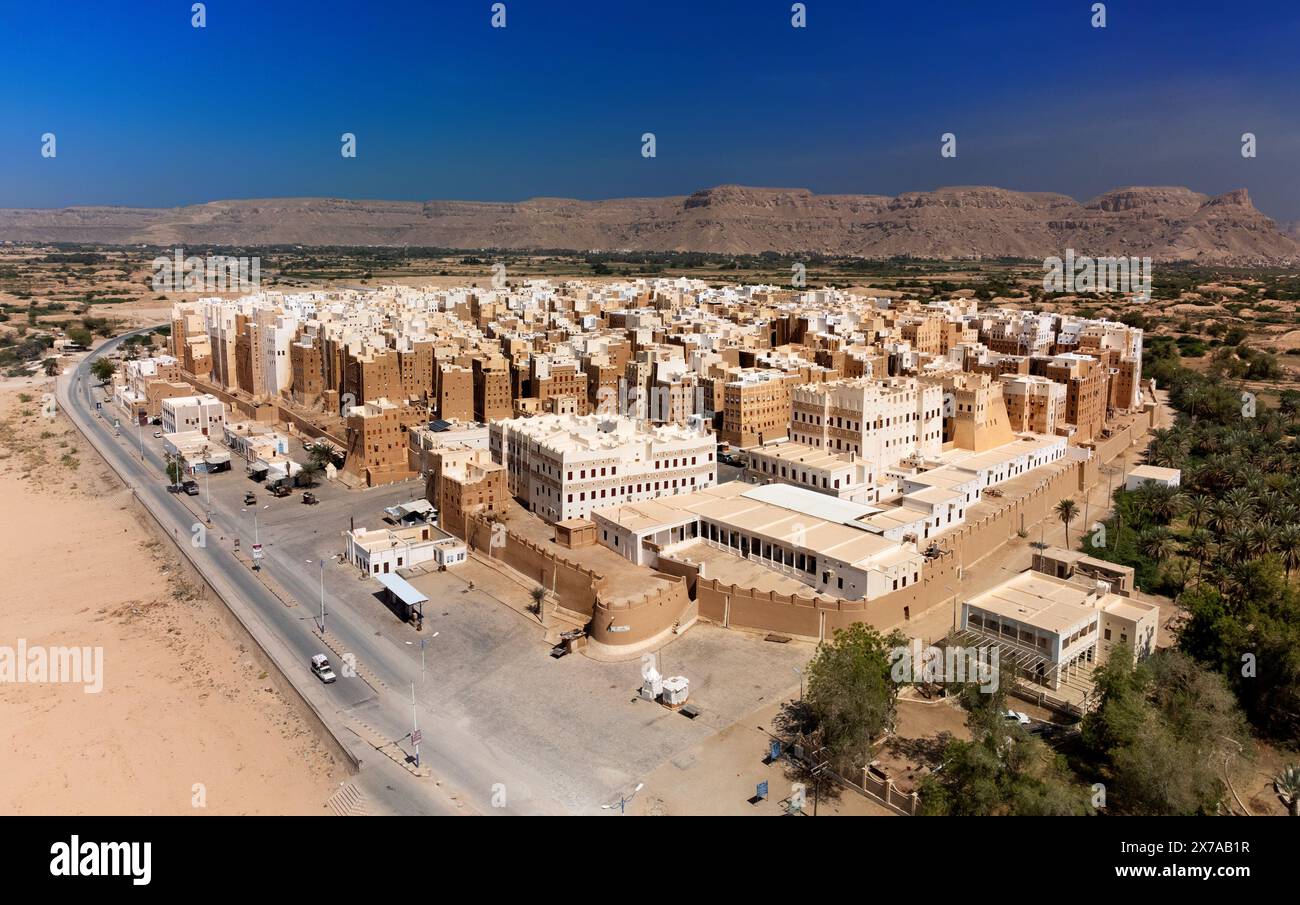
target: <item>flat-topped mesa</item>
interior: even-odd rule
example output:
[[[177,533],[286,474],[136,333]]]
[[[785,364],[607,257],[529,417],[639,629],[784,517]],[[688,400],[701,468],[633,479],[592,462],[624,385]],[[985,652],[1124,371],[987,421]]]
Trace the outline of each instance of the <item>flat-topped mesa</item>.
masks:
[[[1148,257],[1161,262],[1179,261],[1250,266],[1290,265],[1300,261],[1300,243],[1254,207],[1244,188],[1211,197],[1183,187],[1123,187],[1082,203],[1059,193],[1018,191],[988,186],[956,186],[889,197],[880,195],[816,194],[806,189],[723,185],[686,195],[589,201],[542,197],[519,202],[429,201],[419,202],[302,198],[222,201],[165,209],[85,207],[56,210],[0,209],[0,241],[173,245],[415,246],[466,249],[595,249],[660,252],[821,254],[879,258],[969,259],[1003,257],[1042,259],[1063,254],[1068,247],[1083,253]]]

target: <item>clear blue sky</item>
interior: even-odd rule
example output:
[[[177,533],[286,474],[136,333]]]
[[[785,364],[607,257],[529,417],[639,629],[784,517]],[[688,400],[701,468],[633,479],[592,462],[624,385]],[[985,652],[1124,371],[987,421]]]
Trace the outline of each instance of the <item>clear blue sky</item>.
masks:
[[[1292,0],[1111,0],[1106,29],[1090,27],[1092,0],[898,0],[892,3],[807,1],[808,28],[790,28],[791,1],[507,0],[507,28],[490,28],[490,0],[312,2],[209,0],[206,29],[191,28],[190,0],[0,0],[0,207],[50,207],[79,204],[166,206],[226,198],[317,196],[362,198],[515,200],[538,196],[593,198],[686,193],[721,183],[806,187],[815,191],[892,194],[947,185],[989,184],[1087,197],[1124,184],[1183,184],[1210,194],[1246,186],[1261,209],[1280,219],[1300,219],[1300,4]],[[958,158],[940,159],[939,136],[958,135]],[[342,132],[358,135],[358,158],[339,156]],[[1240,135],[1258,135],[1259,157],[1241,158]],[[40,136],[56,133],[58,158],[40,157]],[[658,157],[641,158],[640,135],[656,133]]]

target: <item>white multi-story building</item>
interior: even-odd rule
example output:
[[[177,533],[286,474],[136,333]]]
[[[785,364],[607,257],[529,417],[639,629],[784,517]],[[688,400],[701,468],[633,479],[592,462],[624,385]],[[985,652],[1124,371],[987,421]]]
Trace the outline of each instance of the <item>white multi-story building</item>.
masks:
[[[851,502],[869,504],[878,501],[878,490],[873,462],[851,453],[839,454],[799,443],[787,442],[754,448],[747,451],[747,477],[752,481],[785,483],[804,487]]]
[[[943,446],[943,388],[937,385],[922,384],[911,378],[874,379],[855,378],[796,387],[793,392],[790,436],[793,441],[833,452],[863,457],[875,465],[877,473],[912,455],[931,456],[938,454]]]
[[[166,399],[162,400],[162,431],[168,434],[181,432],[198,431],[209,437],[223,437],[224,414],[225,406],[221,401],[211,394],[198,395]]]
[[[546,415],[529,418],[506,419],[490,424],[489,446],[493,459],[506,468],[509,491],[528,508],[549,522],[588,516],[593,510],[628,502],[694,491],[716,485],[716,437],[699,419],[690,426],[677,425],[649,426],[644,422],[621,416],[591,415]]]

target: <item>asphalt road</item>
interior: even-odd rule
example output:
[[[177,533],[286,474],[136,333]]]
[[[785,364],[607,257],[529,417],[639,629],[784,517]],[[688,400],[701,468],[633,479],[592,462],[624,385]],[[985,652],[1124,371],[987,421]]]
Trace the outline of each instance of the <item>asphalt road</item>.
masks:
[[[423,736],[421,763],[433,775],[418,778],[356,737],[346,726],[353,715],[392,740],[408,739],[413,709],[411,683],[436,682],[436,660],[422,682],[419,647],[376,630],[373,612],[359,612],[345,599],[327,599],[327,628],[382,684],[375,688],[359,677],[341,678],[332,685],[319,684],[308,668],[310,655],[327,651],[318,637],[319,581],[316,563],[306,566],[288,543],[274,543],[277,509],[296,504],[298,496],[275,501],[259,488],[258,530],[266,552],[263,567],[300,605],[286,607],[233,552],[233,538],[243,536],[243,551],[249,551],[252,529],[250,513],[242,510],[242,484],[238,494],[212,492],[212,519],[202,546],[190,542],[207,502],[204,495],[192,498],[168,492],[163,459],[151,427],[112,426],[121,413],[104,403],[101,417],[94,404],[104,399],[89,370],[94,357],[111,351],[131,333],[106,342],[58,382],[58,401],[143,504],[172,532],[183,552],[240,617],[263,648],[363,765],[354,781],[380,809],[405,814],[486,813],[555,813],[564,809],[553,802],[529,794],[539,779],[481,744],[471,732],[427,706],[417,692],[415,710]],[[302,507],[323,530],[339,539],[332,549],[341,549],[340,532],[347,527],[348,509],[359,505],[378,508],[419,494],[417,486],[389,487],[380,499],[371,491],[334,495],[315,507]],[[502,782],[512,788],[508,807],[492,807],[492,788]],[[328,584],[346,580],[330,571],[340,568],[327,563]],[[342,665],[332,656],[337,673]]]

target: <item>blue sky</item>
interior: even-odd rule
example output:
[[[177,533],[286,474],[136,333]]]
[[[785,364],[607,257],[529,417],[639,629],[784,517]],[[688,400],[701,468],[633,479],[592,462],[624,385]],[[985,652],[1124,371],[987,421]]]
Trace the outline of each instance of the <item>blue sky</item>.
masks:
[[[1090,27],[1092,0],[900,0],[895,3],[806,1],[808,28],[791,28],[791,2],[507,0],[507,28],[490,28],[491,0],[313,2],[208,0],[206,29],[191,28],[190,0],[120,2],[0,1],[0,207],[100,204],[166,206],[226,198],[318,196],[361,198],[517,200],[541,195],[590,198],[678,194],[722,183],[806,187],[818,192],[893,194],[948,185],[986,184],[1087,197],[1122,185],[1184,185],[1212,194],[1246,186],[1260,209],[1281,220],[1300,217],[1300,3],[1116,0],[1107,3],[1107,29]],[[959,138],[956,159],[939,157],[939,136],[949,131]],[[1241,158],[1241,133],[1258,135],[1258,158]],[[357,134],[358,157],[339,156],[341,133]],[[57,135],[58,157],[41,158],[41,134]],[[655,159],[639,154],[643,132],[657,135]]]

